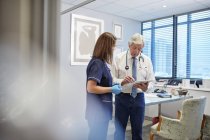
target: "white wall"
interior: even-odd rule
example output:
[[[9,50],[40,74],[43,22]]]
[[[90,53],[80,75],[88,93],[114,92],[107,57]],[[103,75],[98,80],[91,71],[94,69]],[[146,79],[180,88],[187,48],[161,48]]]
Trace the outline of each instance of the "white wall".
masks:
[[[70,66],[70,58],[71,36],[70,38],[71,13],[68,13],[61,16],[61,32],[60,55],[60,83],[61,89],[60,100],[61,120],[65,120],[66,124],[69,128],[73,126],[76,132],[77,127],[81,133],[80,128],[82,127],[84,136],[87,132],[86,129],[87,125],[84,118],[85,114],[86,98],[86,66]],[[119,47],[123,47],[125,51],[128,47],[127,44],[128,40],[132,34],[136,32],[140,32],[140,22],[138,21],[127,19],[111,15],[96,12],[91,10],[81,8],[73,11],[72,13],[85,16],[96,18],[104,20],[104,31],[113,32],[113,23],[119,23],[123,25],[123,41],[118,41],[117,44]],[[75,138],[79,139],[78,137]]]

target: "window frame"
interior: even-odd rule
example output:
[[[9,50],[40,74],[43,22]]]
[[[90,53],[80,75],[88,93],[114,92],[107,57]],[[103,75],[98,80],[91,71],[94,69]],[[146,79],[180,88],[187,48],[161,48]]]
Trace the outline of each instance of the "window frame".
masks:
[[[154,21],[164,19],[171,17],[173,17],[173,38],[172,56],[173,54],[172,61],[172,77],[164,77],[156,76],[156,78],[157,80],[162,79],[184,79],[186,78],[191,79],[191,82],[193,82],[198,79],[202,79],[200,78],[189,78],[190,76],[191,75],[186,75],[186,77],[177,77],[177,63],[178,65],[177,58],[177,50],[178,52],[177,43],[177,28],[179,24],[178,23],[178,17],[180,16],[187,15],[188,19],[194,13],[210,10],[210,8],[205,8],[207,9],[196,10],[198,11],[193,11],[176,15],[170,16],[154,19],[141,22],[141,34],[143,34],[143,30],[144,31],[149,29],[143,29],[143,24],[149,22],[151,22],[151,39],[154,40],[154,34],[152,33],[154,29]],[[154,41],[151,41],[151,59],[154,66],[155,68],[155,62],[153,53],[154,49]],[[191,21],[187,20],[187,24],[191,24],[196,21]],[[189,64],[190,58],[190,53],[187,57],[188,60],[187,61]],[[188,51],[190,50],[190,46],[188,45],[187,49]],[[186,69],[189,70],[190,66],[188,65]],[[190,38],[190,36],[186,37],[189,39]],[[198,19],[198,21],[200,20],[204,20],[202,19]],[[189,28],[190,28],[190,26],[186,27]],[[187,42],[189,43],[189,40]]]

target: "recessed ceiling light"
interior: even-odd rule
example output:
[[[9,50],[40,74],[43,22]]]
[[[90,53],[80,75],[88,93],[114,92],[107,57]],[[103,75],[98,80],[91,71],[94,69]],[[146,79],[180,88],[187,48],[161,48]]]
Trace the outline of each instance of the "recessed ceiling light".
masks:
[[[164,8],[165,8],[168,6],[166,5],[161,6]]]

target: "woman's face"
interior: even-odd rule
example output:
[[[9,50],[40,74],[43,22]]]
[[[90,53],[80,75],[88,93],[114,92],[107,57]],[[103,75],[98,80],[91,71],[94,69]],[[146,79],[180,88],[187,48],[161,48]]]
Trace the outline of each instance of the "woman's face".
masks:
[[[133,44],[129,45],[130,53],[132,57],[134,57],[138,56],[141,52],[144,46],[143,44],[135,44],[131,43]]]

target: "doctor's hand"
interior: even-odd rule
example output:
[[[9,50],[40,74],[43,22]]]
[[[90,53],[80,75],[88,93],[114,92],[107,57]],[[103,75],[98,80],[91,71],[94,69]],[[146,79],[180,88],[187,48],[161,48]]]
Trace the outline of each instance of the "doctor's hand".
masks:
[[[113,94],[114,93],[115,95],[119,95],[117,94],[121,93],[122,88],[121,87],[119,84],[115,84],[117,85],[113,85],[111,88]]]
[[[145,91],[143,92],[147,91],[149,83],[150,82],[146,82],[144,83],[138,83],[134,84],[134,87],[139,88],[143,91]]]
[[[126,84],[134,82],[136,80],[134,78],[130,76],[126,76],[123,80],[121,84],[122,86]]]

